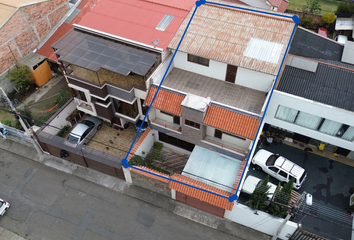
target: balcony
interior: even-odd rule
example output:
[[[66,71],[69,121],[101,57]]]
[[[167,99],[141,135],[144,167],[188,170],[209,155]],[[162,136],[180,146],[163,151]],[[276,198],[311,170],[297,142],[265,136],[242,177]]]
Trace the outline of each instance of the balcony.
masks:
[[[215,137],[207,136],[203,138],[203,142],[204,142],[208,144],[222,148],[235,153],[242,156],[245,156],[248,149],[246,149],[240,146],[237,146],[231,143],[227,142]]]
[[[176,68],[173,68],[163,82],[163,86],[169,88],[174,89],[183,93],[188,93],[200,96],[205,98],[210,97],[212,101],[218,103],[259,115],[266,100],[266,93],[239,85],[204,76],[202,75]]]
[[[151,122],[153,124],[163,128],[168,129],[181,134],[181,127],[180,125],[165,121],[161,119],[152,119]]]

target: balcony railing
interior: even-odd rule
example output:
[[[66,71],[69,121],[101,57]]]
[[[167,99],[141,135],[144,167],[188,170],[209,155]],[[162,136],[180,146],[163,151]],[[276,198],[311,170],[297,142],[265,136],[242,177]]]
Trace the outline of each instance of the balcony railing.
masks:
[[[226,149],[230,151],[234,152],[240,155],[245,155],[247,151],[245,150],[240,149],[241,147],[238,148],[234,146],[232,146],[232,144],[216,138],[207,136],[203,138],[204,143],[205,142],[221,148]]]
[[[177,124],[170,123],[166,121],[159,119],[155,119],[151,120],[151,123],[155,124],[161,127],[175,131],[181,133],[182,129],[181,131],[181,126]]]

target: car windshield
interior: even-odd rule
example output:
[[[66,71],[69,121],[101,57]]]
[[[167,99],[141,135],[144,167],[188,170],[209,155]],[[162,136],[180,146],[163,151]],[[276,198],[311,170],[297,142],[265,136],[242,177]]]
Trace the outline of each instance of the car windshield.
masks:
[[[279,155],[274,154],[272,155],[267,159],[266,164],[268,166],[273,166],[276,160],[278,159]]]
[[[302,183],[306,175],[306,171],[304,171],[300,179],[300,183]]]
[[[78,143],[79,142],[79,138],[73,135],[69,134],[69,137],[68,135],[67,140],[72,141],[70,142]]]
[[[87,120],[82,120],[84,121],[80,122],[88,126],[89,127],[96,125],[91,121]]]

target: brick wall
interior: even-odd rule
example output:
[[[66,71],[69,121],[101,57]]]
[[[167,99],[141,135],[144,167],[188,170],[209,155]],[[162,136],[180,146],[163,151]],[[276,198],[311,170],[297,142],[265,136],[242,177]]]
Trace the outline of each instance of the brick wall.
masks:
[[[147,176],[142,174],[141,173],[141,172],[134,171],[130,171],[133,183],[133,184],[140,187],[165,196],[170,198],[171,196],[171,191],[169,187],[169,181],[161,181],[157,179],[152,177],[152,175]]]
[[[69,10],[69,6],[66,0],[50,0],[45,2],[33,4],[18,8],[14,14],[4,23],[0,30],[0,73],[1,73],[14,64],[19,59],[35,49],[39,43],[55,26],[59,21]]]

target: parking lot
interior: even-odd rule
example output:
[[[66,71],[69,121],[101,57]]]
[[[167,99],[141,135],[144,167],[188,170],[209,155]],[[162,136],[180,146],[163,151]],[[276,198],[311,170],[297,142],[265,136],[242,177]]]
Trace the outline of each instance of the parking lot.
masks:
[[[301,223],[304,229],[311,232],[330,239],[351,239],[351,226],[341,222],[339,220],[344,218],[346,223],[351,222],[350,216],[345,209],[349,201],[349,188],[354,186],[354,180],[353,167],[325,158],[313,153],[309,155],[302,149],[296,148],[285,144],[263,146],[264,149],[274,153],[278,153],[301,166],[307,171],[307,177],[301,188],[297,190],[300,194],[304,191],[313,195],[313,199],[314,205],[312,206],[312,217],[308,214],[303,214],[296,217],[293,221]],[[264,172],[255,170],[252,164],[249,169],[248,175],[252,175],[262,179],[267,175]],[[271,177],[269,181],[277,185],[279,181]],[[311,209],[305,206],[305,210]],[[240,198],[240,201],[244,201],[245,199]],[[256,151],[260,149],[258,147]]]

